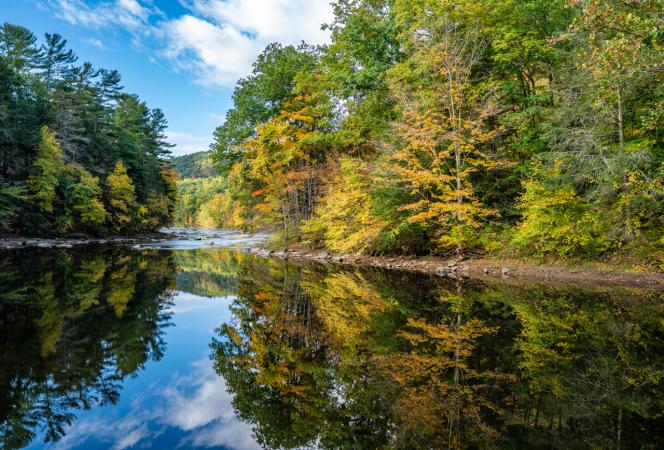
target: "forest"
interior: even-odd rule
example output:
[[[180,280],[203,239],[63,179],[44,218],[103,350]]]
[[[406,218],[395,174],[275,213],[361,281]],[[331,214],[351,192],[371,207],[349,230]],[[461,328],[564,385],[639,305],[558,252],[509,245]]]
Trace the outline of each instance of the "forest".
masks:
[[[171,161],[173,168],[181,178],[177,184],[177,199],[174,212],[173,224],[179,227],[188,227],[214,229],[225,228],[225,213],[229,210],[228,199],[222,194],[226,189],[226,183],[225,178],[218,175],[217,166],[209,152],[198,152],[191,154],[175,157]]]
[[[662,268],[664,263],[664,8],[662,0],[625,1],[616,0],[341,0],[334,3],[335,21],[323,26],[332,34],[329,46],[271,44],[254,62],[253,72],[238,82],[233,94],[233,106],[215,133],[212,153],[227,184],[218,199],[217,219],[226,228],[273,231],[273,245],[304,245],[341,253],[470,255],[484,253],[529,255],[541,258],[620,258]]]
[[[5,23],[0,28],[0,232],[27,235],[62,235],[84,233],[93,235],[116,234],[128,235],[156,229],[170,222],[175,204],[176,175],[166,160],[172,146],[166,142],[165,133],[167,122],[161,109],[151,109],[135,95],[124,92],[120,75],[116,70],[96,69],[88,61],[78,65],[78,59],[61,35],[46,33],[42,42],[29,30],[21,26]]]

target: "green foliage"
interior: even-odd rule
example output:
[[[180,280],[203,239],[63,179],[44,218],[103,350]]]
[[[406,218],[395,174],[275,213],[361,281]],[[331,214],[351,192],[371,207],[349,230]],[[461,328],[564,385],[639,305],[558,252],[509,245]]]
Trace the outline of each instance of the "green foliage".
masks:
[[[662,186],[664,76],[660,1],[627,3],[616,0],[491,0],[486,2],[434,0],[340,0],[334,3],[334,21],[324,26],[331,31],[331,43],[322,49],[269,47],[258,60],[253,74],[238,83],[231,112],[217,132],[215,154],[228,181],[223,200],[227,226],[270,230],[284,244],[301,241],[337,252],[442,254],[510,251],[541,256],[593,258],[633,255],[640,262],[657,264],[658,257],[642,257],[659,246],[664,228]]]
[[[174,224],[181,227],[195,227],[213,229],[221,229],[227,225],[227,216],[231,214],[228,208],[226,181],[221,177],[187,179],[177,182],[177,195],[178,199],[175,210],[174,219]]]
[[[102,199],[102,193],[99,180],[81,166],[75,163],[71,163],[66,166],[62,184],[62,190],[64,197],[64,208],[59,217],[59,230],[64,233],[72,231],[77,225],[83,229],[95,232],[101,229],[106,220],[106,211]]]
[[[0,230],[6,232],[12,229],[23,208],[27,200],[26,188],[23,186],[0,186]]]
[[[59,181],[59,177],[62,173],[64,169],[64,160],[62,151],[54,133],[45,126],[41,128],[41,139],[28,183],[32,203],[36,205],[39,210],[44,213],[52,213],[56,198]]]
[[[191,154],[175,157],[170,160],[172,165],[182,179],[193,178],[204,178],[213,177],[216,172],[216,165],[213,160],[211,152],[198,152]]]
[[[268,46],[254,63],[252,74],[238,82],[233,94],[233,107],[227,112],[225,122],[215,130],[213,149],[215,158],[222,173],[227,174],[234,163],[242,158],[239,146],[244,140],[253,136],[257,125],[270,119],[279,113],[284,102],[289,98],[296,83],[295,79],[298,73],[313,69],[316,60],[313,49],[304,44],[297,48],[293,46],[283,46],[275,43]]]
[[[523,211],[523,220],[517,228],[513,243],[529,252],[541,256],[553,254],[561,257],[585,255],[590,256],[595,256],[608,248],[608,241],[602,237],[598,218],[593,215],[589,207],[576,193],[573,187],[567,186],[548,188],[541,182],[533,180],[524,182],[525,192],[518,201]]]
[[[123,92],[119,72],[93,68],[89,62],[76,67],[77,58],[61,35],[46,33],[42,46],[30,31],[17,25],[5,24],[0,27],[0,190],[0,218],[3,231],[26,234],[84,232],[102,234],[108,231],[101,219],[107,206],[100,201],[99,186],[113,170],[117,161],[122,161],[135,188],[137,218],[131,232],[158,228],[170,222],[174,202],[172,185],[162,176],[171,145],[165,141],[166,120],[161,109],[151,109],[137,97]],[[21,207],[26,213],[17,216],[16,209]]]

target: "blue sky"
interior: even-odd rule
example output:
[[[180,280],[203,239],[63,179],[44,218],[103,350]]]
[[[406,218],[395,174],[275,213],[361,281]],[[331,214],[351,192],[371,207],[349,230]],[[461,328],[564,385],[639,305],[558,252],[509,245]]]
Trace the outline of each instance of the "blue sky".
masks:
[[[232,89],[239,78],[247,75],[255,58],[269,42],[296,44],[303,40],[313,44],[326,43],[329,37],[319,26],[332,20],[331,0],[0,0],[0,22],[9,22],[27,27],[40,37],[46,32],[58,32],[66,38],[70,47],[79,55],[79,62],[88,61],[96,66],[120,71],[126,91],[137,94],[151,106],[163,109],[169,122],[169,140],[175,145],[174,154],[183,154],[208,149],[214,128],[220,124],[226,111],[231,105]]]

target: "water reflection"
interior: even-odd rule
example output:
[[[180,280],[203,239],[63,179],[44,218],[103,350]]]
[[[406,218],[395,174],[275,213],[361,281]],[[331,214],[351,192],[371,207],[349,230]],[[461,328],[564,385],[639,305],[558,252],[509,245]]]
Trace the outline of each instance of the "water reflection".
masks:
[[[259,443],[268,448],[292,448],[315,445],[322,448],[654,448],[662,437],[662,378],[664,366],[664,313],[661,295],[631,292],[591,292],[574,289],[555,290],[532,287],[449,284],[426,277],[382,272],[352,272],[296,267],[273,261],[242,274],[233,308],[235,323],[222,325],[213,346],[216,371],[225,378],[234,396],[233,404],[241,418],[253,425]]]
[[[43,429],[45,442],[59,440],[76,418],[74,411],[116,403],[124,379],[142,369],[148,360],[160,360],[166,348],[162,330],[169,323],[170,315],[165,309],[169,303],[169,289],[174,283],[174,265],[172,257],[152,251],[128,256],[126,252],[109,250],[105,252],[68,252],[62,251],[30,252],[29,258],[22,252],[5,253],[1,261],[0,297],[0,336],[3,348],[0,360],[0,436],[3,448],[20,448],[29,444],[39,431]]]
[[[395,272],[350,270],[270,260],[222,249],[137,250],[108,248],[0,253],[0,332],[4,350],[0,358],[0,441],[3,448],[212,448],[254,449],[263,448],[656,448],[663,436],[664,306],[662,294],[620,290],[592,291],[570,288],[449,283],[441,279]]]

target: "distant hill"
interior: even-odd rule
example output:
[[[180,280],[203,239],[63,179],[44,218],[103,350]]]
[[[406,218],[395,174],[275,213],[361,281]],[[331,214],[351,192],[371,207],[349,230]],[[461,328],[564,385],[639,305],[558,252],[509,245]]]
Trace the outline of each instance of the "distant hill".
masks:
[[[175,170],[179,173],[182,178],[207,178],[216,176],[215,168],[216,164],[212,160],[210,152],[199,152],[191,154],[172,158],[172,163]]]

